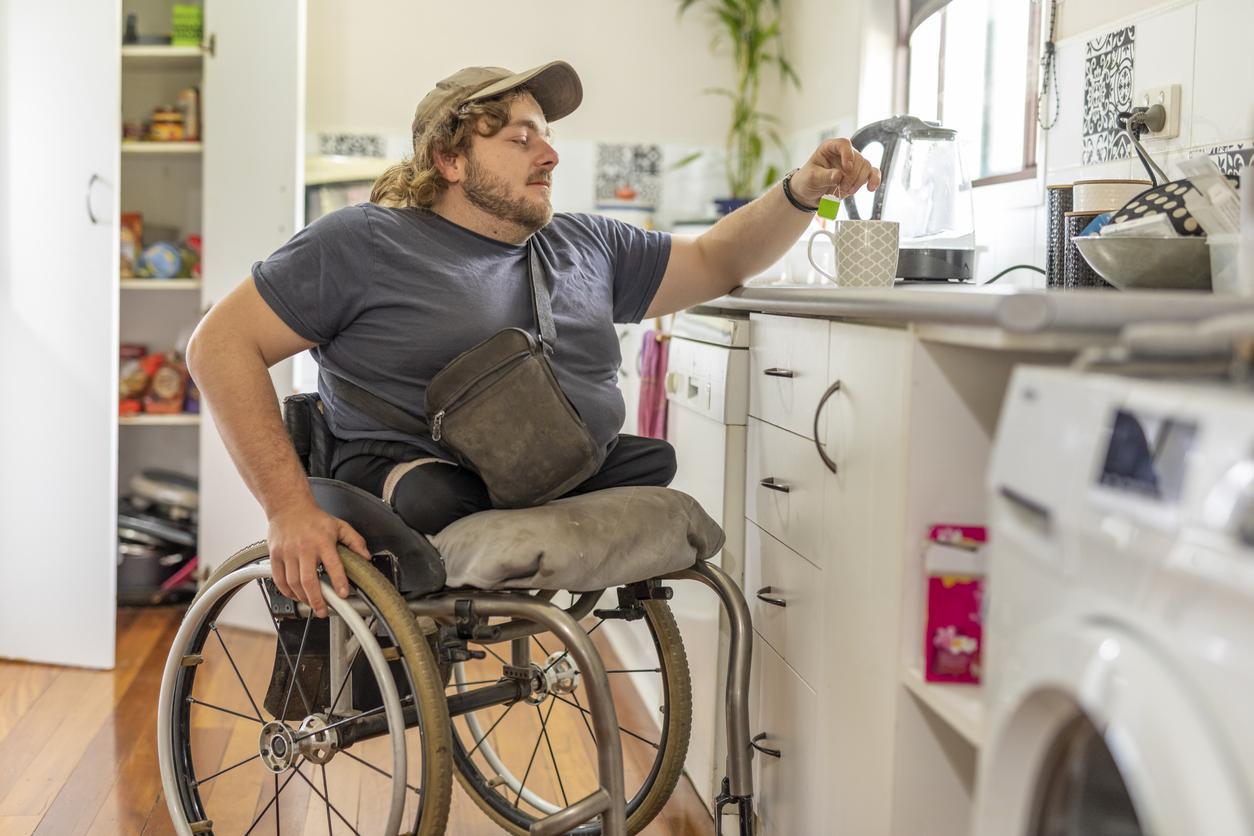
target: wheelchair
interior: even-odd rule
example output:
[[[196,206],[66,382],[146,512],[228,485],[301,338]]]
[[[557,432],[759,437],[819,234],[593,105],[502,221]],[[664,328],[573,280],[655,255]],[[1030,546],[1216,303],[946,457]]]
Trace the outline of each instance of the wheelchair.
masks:
[[[725,807],[737,816],[740,836],[754,833],[751,760],[758,743],[750,739],[748,708],[752,631],[749,611],[740,590],[722,570],[700,558],[666,571],[616,560],[614,584],[566,575],[562,589],[450,585],[451,555],[401,521],[388,503],[353,486],[327,478],[334,442],[316,395],[295,395],[284,401],[284,421],[320,507],[352,525],[367,542],[370,560],[339,548],[352,591],[343,599],[322,579],[329,618],[317,619],[308,606],[282,596],[273,583],[265,541],[244,548],[217,567],[190,606],[177,632],[163,672],[157,716],[161,783],[175,831],[181,834],[276,832],[377,833],[428,836],[445,832],[455,777],[469,797],[501,830],[514,834],[635,834],[662,810],[682,774],[693,710],[685,650],[669,605],[671,580],[694,580],[714,591],[730,620],[730,642],[725,699],[728,754],[715,814],[715,831],[722,835]],[[657,701],[631,717],[619,718],[613,695],[634,689]],[[475,513],[455,525],[489,514],[508,527],[538,509]],[[549,734],[555,710],[567,713],[564,733]],[[616,667],[607,667],[597,642],[614,658]],[[692,500],[666,488],[642,489]]]

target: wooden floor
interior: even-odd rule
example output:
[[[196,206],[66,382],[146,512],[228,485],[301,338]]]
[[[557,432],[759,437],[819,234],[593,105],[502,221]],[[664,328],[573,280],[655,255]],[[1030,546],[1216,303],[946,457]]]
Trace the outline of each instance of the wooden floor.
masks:
[[[182,612],[178,608],[120,610],[118,618],[117,666],[108,673],[0,661],[0,836],[92,834],[173,834],[161,789],[155,742],[155,712],[162,668]],[[539,725],[523,705],[490,736],[506,766],[518,772],[532,764],[535,772],[526,785],[547,799],[578,798],[592,786],[591,735],[578,710],[546,704],[548,759],[536,756]],[[198,777],[256,753],[257,722],[199,708],[192,714]],[[257,775],[240,768],[201,788],[207,802],[239,799],[228,806],[239,820],[224,820],[221,808],[211,810],[219,836],[244,832],[274,795],[269,779],[254,761]],[[256,833],[327,833],[329,815],[313,781],[307,787],[295,782],[259,821]],[[376,831],[370,824],[387,783],[338,756],[325,770],[336,788],[354,767],[364,776],[350,780],[350,790],[331,789],[326,793],[364,835]],[[702,836],[713,832],[712,821],[684,778],[666,808],[643,833],[653,836]],[[226,642],[246,681],[267,681],[274,650],[273,638],[223,629]],[[500,832],[455,783],[448,833],[475,836]],[[225,708],[248,713],[248,702],[226,665],[217,666],[226,676],[197,679],[197,696]],[[619,677],[615,689],[620,725],[649,737],[650,712]],[[652,761],[650,749],[625,737],[624,757],[629,797]],[[350,833],[340,821],[332,820],[331,833]],[[551,764],[563,763],[561,782]],[[567,769],[583,757],[584,770]],[[456,727],[465,737],[464,719]]]

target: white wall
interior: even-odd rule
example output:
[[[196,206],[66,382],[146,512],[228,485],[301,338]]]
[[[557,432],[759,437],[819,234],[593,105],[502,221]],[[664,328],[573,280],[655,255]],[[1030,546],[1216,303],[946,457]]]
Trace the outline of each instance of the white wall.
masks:
[[[415,105],[437,81],[464,66],[489,65],[521,70],[555,59],[568,60],[580,75],[586,95],[582,107],[555,128],[559,140],[578,139],[629,142],[674,142],[695,145],[721,145],[728,118],[724,100],[700,94],[705,88],[731,85],[731,60],[709,52],[710,27],[697,8],[677,19],[678,0],[638,0],[606,3],[583,0],[479,0],[461,7],[411,0],[309,0],[307,125],[311,131],[346,131],[408,134]]]
[[[1058,43],[1057,64],[1061,109],[1056,127],[1043,134],[1038,155],[1042,173],[1038,180],[980,188],[975,191],[977,239],[981,249],[976,273],[985,280],[1002,268],[1024,261],[1044,266],[1044,185],[1100,177],[1145,178],[1141,165],[1128,159],[1094,166],[1082,165],[1082,123],[1086,42],[1128,24],[1136,24],[1133,90],[1179,82],[1182,86],[1181,134],[1177,139],[1145,142],[1148,151],[1170,175],[1172,163],[1218,145],[1254,142],[1254,52],[1247,38],[1254,29],[1254,3],[1249,0],[1178,0],[1172,3],[1110,3],[1100,28],[1077,31]],[[1112,10],[1134,9],[1132,16],[1116,16]],[[1059,9],[1085,5],[1071,1]],[[1042,277],[1034,277],[1025,283],[1040,284]]]

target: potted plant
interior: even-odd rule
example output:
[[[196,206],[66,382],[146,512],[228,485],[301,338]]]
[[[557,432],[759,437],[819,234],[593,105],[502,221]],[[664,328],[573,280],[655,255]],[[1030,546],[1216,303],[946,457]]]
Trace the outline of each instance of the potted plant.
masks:
[[[715,200],[724,214],[754,198],[759,191],[775,181],[779,175],[778,166],[765,162],[766,145],[768,140],[786,154],[777,129],[778,119],[773,115],[760,111],[758,105],[764,71],[775,67],[782,79],[800,89],[800,79],[783,54],[780,28],[781,0],[679,0],[679,16],[695,6],[704,6],[716,28],[711,47],[716,50],[729,45],[735,67],[734,88],[710,88],[706,93],[727,97],[733,107],[727,136],[725,165],[730,198]],[[699,152],[679,161],[681,166],[699,156]]]

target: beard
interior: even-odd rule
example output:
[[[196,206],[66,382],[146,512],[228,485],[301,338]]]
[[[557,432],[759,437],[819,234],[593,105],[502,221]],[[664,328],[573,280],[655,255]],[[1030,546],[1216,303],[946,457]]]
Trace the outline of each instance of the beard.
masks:
[[[524,195],[511,196],[508,183],[475,163],[472,158],[468,158],[466,178],[462,185],[464,194],[468,202],[487,213],[514,224],[532,233],[546,226],[552,220],[553,212],[550,198],[546,194],[541,200],[533,200]]]

